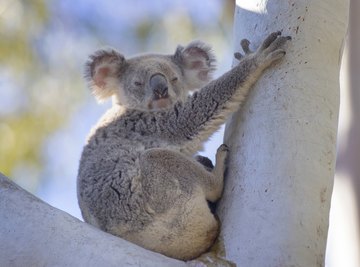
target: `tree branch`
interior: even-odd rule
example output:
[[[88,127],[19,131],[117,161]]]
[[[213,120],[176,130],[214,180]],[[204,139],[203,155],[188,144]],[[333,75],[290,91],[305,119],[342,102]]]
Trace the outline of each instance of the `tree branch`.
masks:
[[[286,35],[292,35],[292,41],[283,62],[265,73],[253,89],[243,109],[232,116],[226,127],[224,141],[230,148],[228,171],[223,195],[218,208],[220,219],[222,223],[221,235],[223,239],[227,258],[243,266],[323,266],[328,226],[328,221],[335,163],[337,123],[339,103],[339,57],[347,23],[348,1],[338,0],[312,0],[290,1],[260,0],[249,1],[237,0],[234,27],[235,40],[238,45],[243,38],[251,39],[253,47],[257,47],[268,32],[280,30]]]
[[[0,232],[0,266],[117,266],[187,266],[186,263],[149,251],[124,240],[101,231],[73,217],[68,214],[49,205],[22,189],[0,173],[0,219],[1,223]]]

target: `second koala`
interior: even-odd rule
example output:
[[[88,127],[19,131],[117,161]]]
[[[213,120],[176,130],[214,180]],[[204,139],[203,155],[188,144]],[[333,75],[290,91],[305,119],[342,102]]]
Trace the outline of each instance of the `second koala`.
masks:
[[[113,96],[113,107],[105,113],[98,123],[91,131],[81,157],[77,183],[79,204],[85,221],[105,231],[149,249],[177,259],[186,260],[193,259],[209,249],[219,232],[219,224],[209,209],[208,202],[216,202],[221,196],[223,188],[224,164],[228,150],[225,145],[220,146],[216,155],[216,163],[214,169],[206,168],[192,157],[214,131],[215,132],[231,113],[238,109],[245,99],[251,86],[260,76],[263,71],[285,55],[284,46],[289,37],[283,37],[277,32],[269,35],[256,52],[250,52],[248,40],[243,40],[241,44],[245,54],[240,60],[240,53],[235,54],[240,61],[238,65],[217,79],[210,82],[215,60],[210,47],[201,42],[193,42],[185,47],[179,46],[173,55],[148,54],[126,59],[119,53],[113,50],[101,50],[92,55],[87,65],[86,75],[93,93],[99,101]],[[189,92],[199,88],[189,97]]]

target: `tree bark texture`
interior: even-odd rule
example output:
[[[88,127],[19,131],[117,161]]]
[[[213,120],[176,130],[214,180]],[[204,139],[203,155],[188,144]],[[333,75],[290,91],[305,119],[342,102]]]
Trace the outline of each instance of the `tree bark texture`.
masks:
[[[294,1],[258,0],[251,1],[238,0],[235,13],[234,36],[237,52],[241,38],[248,38],[252,43],[253,49],[257,48],[266,35],[271,32],[281,30],[284,35],[292,35],[292,40],[284,60],[265,74],[252,91],[244,108],[233,115],[226,125],[224,141],[230,148],[228,171],[224,193],[218,210],[222,226],[221,234],[224,244],[227,258],[241,266],[323,266],[328,226],[328,220],[333,182],[336,151],[336,139],[339,104],[339,67],[343,40],[347,26],[348,8],[348,1],[338,0],[308,0]]]
[[[83,266],[92,267],[104,266],[108,267],[115,266],[188,266],[183,262],[169,258],[147,250],[114,236],[101,231],[45,203],[16,185],[0,173],[0,217],[1,221],[0,234],[0,266],[8,267],[55,266]]]

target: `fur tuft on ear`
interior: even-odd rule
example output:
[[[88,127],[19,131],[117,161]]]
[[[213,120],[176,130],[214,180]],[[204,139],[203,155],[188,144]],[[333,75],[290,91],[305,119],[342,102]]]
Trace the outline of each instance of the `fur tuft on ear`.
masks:
[[[125,65],[125,58],[119,53],[113,49],[104,50],[99,50],[90,56],[85,66],[85,78],[88,82],[93,94],[98,101],[101,102],[113,95],[118,88],[119,84],[118,79],[121,68]]]
[[[216,68],[216,59],[210,46],[200,41],[193,41],[185,47],[179,46],[178,47],[174,55],[174,59],[177,64],[182,68],[185,78],[190,90],[200,88],[206,84],[212,79],[212,75]]]

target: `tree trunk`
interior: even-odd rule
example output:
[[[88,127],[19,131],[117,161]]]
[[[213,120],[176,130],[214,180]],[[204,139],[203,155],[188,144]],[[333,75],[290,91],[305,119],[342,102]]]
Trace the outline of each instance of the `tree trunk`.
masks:
[[[269,32],[280,30],[293,38],[284,61],[274,68],[266,72],[263,78],[258,82],[242,110],[232,116],[226,127],[224,141],[230,148],[228,171],[224,194],[218,209],[222,227],[221,233],[227,258],[241,266],[323,266],[328,226],[328,220],[334,173],[336,139],[339,103],[339,59],[347,24],[348,2],[343,0],[307,0],[291,1],[237,0],[234,29],[236,43],[239,44],[240,39],[248,38],[256,48]]]
[[[0,266],[22,267],[27,266],[87,266],[92,267],[104,266],[108,267],[129,266],[188,266],[183,262],[168,258],[164,256],[144,249],[126,241],[101,231],[59,210],[48,205],[22,189],[0,174],[0,216],[1,220],[0,235]]]

